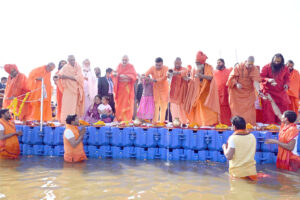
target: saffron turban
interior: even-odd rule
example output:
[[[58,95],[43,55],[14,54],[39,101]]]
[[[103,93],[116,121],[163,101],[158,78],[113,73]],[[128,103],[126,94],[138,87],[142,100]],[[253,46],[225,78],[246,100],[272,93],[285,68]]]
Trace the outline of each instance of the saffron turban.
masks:
[[[16,70],[17,72],[18,70],[18,69],[16,65],[14,64],[8,64],[4,65],[4,68],[6,72],[10,74],[12,69]]]
[[[197,54],[196,58],[196,62],[199,62],[201,64],[205,64],[205,62],[208,57],[201,51],[200,50]]]

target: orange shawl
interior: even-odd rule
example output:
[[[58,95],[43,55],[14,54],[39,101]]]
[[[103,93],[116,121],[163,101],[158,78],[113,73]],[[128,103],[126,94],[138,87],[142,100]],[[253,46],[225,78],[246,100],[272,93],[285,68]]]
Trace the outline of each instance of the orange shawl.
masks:
[[[208,107],[208,108],[217,113],[220,114],[219,98],[217,86],[215,81],[214,78],[210,81],[205,79],[204,78],[201,84],[199,78],[193,78],[189,83],[186,98],[184,105],[184,109],[188,114],[191,110],[200,99],[201,98],[204,91],[207,87],[209,87],[209,91],[204,103],[204,106]],[[213,70],[212,66],[206,63],[205,62],[204,75],[209,76],[213,76]],[[192,74],[192,78],[196,72],[195,68]]]
[[[20,150],[18,138],[15,134],[14,136],[11,137],[3,140],[0,140],[0,158],[9,159],[14,159],[18,158],[19,154],[20,154]],[[0,124],[2,124],[4,128],[4,133],[5,135],[17,132],[13,123],[5,120],[4,119],[0,119]]]
[[[83,87],[84,83],[84,79],[81,68],[78,64],[79,63],[75,63],[75,67],[71,66],[69,63],[65,65],[64,66],[58,73],[60,75],[64,75],[73,77],[77,80],[75,81],[68,79],[59,79],[58,83],[57,81],[57,86],[62,93],[66,87],[75,97],[73,98],[77,98],[77,96],[75,95],[79,95],[79,99],[78,106],[80,106],[80,113],[77,115],[82,116],[84,115],[84,91]]]
[[[64,144],[64,160],[67,162],[79,162],[87,159],[85,152],[84,153],[83,143],[81,142],[75,147],[76,148],[72,147],[68,140],[64,137],[63,136]],[[74,125],[67,124],[66,127],[66,129],[70,129],[73,133],[75,138],[75,140],[77,140],[79,136],[79,130],[77,126],[72,126]]]
[[[182,67],[179,69],[174,68],[173,70],[176,72],[180,72],[180,74],[172,77],[172,79],[170,89],[170,102],[173,103],[177,104],[181,104],[182,96],[183,94],[184,96],[184,91],[183,89],[186,84],[184,83],[187,81],[183,80],[183,77],[187,76],[187,69],[183,67]]]
[[[9,73],[11,72],[11,69],[15,69],[18,73],[16,77],[14,77],[14,78],[9,75],[7,83],[4,94],[5,98],[3,102],[3,107],[5,108],[9,106],[11,104],[12,100],[6,99],[12,97],[17,97],[24,94],[24,96],[17,98],[20,100],[24,99],[25,95],[29,90],[27,86],[27,77],[23,74],[18,71],[17,66],[12,64],[8,64],[4,66],[6,72]],[[20,120],[25,120],[27,119],[28,109],[29,103],[25,103],[22,111],[20,116],[19,117]],[[21,104],[19,100],[18,104],[17,111],[18,112],[19,107]]]
[[[293,171],[296,171],[299,167],[300,169],[300,157],[295,155],[290,151],[279,146],[278,147],[278,151],[277,160],[276,164],[277,168]],[[283,143],[288,143],[297,137],[299,133],[296,125],[296,124],[291,123],[293,124],[285,125],[282,124],[279,134],[279,141]]]
[[[112,77],[114,84],[114,89],[116,108],[116,117],[118,121],[128,121],[132,119],[134,102],[134,85],[136,81],[137,77],[137,74],[135,70],[133,65],[129,64],[128,63],[125,67],[121,64],[119,64],[117,68],[117,71],[118,75]],[[119,79],[119,75],[120,75],[123,74],[131,78],[131,82],[120,82]]]

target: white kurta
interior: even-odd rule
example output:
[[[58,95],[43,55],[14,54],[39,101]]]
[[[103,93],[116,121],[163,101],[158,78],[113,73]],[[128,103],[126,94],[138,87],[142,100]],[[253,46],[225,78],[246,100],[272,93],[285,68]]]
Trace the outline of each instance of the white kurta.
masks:
[[[89,68],[84,67],[83,70],[83,74],[84,78],[86,78],[89,80],[84,80],[84,88],[85,102],[85,106],[84,113],[86,113],[86,112],[90,106],[93,102],[94,101],[94,97],[97,95],[98,91],[98,81],[96,76],[94,72]]]

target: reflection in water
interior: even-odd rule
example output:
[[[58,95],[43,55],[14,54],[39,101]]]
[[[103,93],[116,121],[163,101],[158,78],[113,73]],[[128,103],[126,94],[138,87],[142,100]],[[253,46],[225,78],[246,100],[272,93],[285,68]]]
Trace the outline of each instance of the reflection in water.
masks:
[[[223,164],[196,162],[172,162],[170,166],[165,165],[165,162],[157,161],[117,160],[107,160],[91,159],[86,162],[77,164],[64,163],[63,158],[37,157],[23,157],[19,160],[0,160],[0,198],[15,199],[45,199],[49,200],[56,199],[165,199],[255,199],[300,199],[300,174],[277,170],[274,165],[266,165],[258,166],[258,170],[271,176],[262,179],[255,183],[249,181],[237,179],[233,180],[229,178],[227,171],[227,165]]]

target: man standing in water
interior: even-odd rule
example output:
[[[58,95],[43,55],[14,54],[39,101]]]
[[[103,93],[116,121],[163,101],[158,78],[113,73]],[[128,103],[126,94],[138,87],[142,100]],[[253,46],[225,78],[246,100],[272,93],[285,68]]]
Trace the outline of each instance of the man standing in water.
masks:
[[[234,128],[234,133],[230,136],[228,140],[228,144],[223,144],[222,148],[224,152],[225,157],[229,160],[229,173],[232,177],[249,179],[252,180],[257,180],[256,162],[254,158],[256,151],[256,140],[254,135],[250,133],[246,130],[246,121],[242,117],[236,116],[231,119],[231,122]]]
[[[282,124],[280,129],[279,136],[279,140],[271,139],[266,140],[266,144],[277,144],[278,146],[278,151],[277,160],[276,164],[277,168],[283,169],[291,171],[297,171],[300,167],[300,157],[297,153],[297,143],[299,132],[297,129],[297,125],[295,123],[297,119],[297,114],[293,111],[285,111],[282,115],[279,108],[271,96],[271,95],[268,94],[268,99],[271,103],[274,112],[279,119],[281,119]]]
[[[67,162],[78,162],[83,161],[87,159],[86,155],[84,151],[83,145],[82,141],[87,128],[83,127],[79,132],[79,120],[77,116],[78,115],[68,115],[66,119],[66,129],[65,129],[63,138],[64,142],[64,160]]]
[[[1,109],[0,112],[0,159],[17,159],[20,153],[20,144],[19,146],[18,136],[19,136],[23,135],[21,131],[16,131],[15,125],[10,121],[11,119],[11,114],[10,114],[8,109]]]

